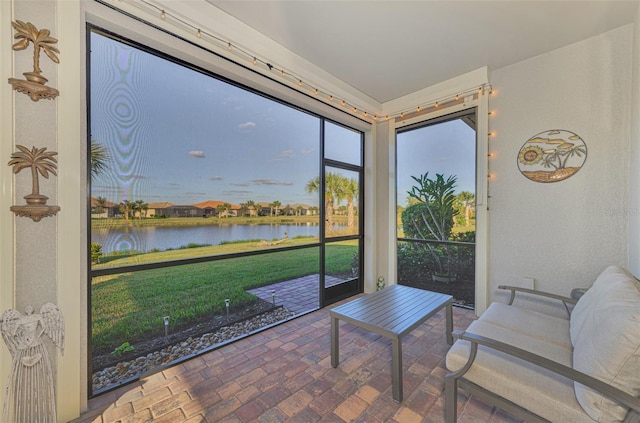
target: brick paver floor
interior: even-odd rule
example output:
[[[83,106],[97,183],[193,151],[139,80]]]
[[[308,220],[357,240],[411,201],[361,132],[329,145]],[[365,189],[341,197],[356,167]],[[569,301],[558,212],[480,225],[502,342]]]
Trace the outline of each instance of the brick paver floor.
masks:
[[[399,405],[393,401],[391,391],[391,345],[385,338],[344,322],[340,322],[340,366],[331,368],[330,349],[330,318],[326,307],[207,353],[95,398],[89,402],[89,409],[75,422],[240,422],[292,422],[311,423],[316,422],[423,423],[444,421],[444,357],[447,350],[444,312],[440,312],[405,337],[403,343],[404,401]],[[460,395],[459,422],[515,422],[504,413],[477,400]],[[454,307],[454,328],[465,329],[474,318],[473,311]]]

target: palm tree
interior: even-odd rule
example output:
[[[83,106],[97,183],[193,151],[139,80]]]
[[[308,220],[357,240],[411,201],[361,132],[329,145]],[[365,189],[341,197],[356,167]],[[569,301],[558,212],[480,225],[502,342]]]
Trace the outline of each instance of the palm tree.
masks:
[[[18,174],[22,169],[30,167],[32,176],[32,193],[24,197],[28,204],[46,204],[47,196],[39,194],[39,182],[38,173],[48,179],[49,172],[56,175],[57,163],[55,156],[58,153],[53,151],[47,152],[45,147],[39,149],[34,146],[31,150],[21,145],[15,145],[20,151],[12,154],[8,166],[14,166],[13,173]]]
[[[216,211],[217,213],[219,218],[227,217],[224,214],[225,209],[225,205],[223,204],[218,204],[216,207]]]
[[[345,178],[341,175],[329,172],[325,176],[325,214],[326,226],[331,229],[332,225],[334,204],[341,201],[344,197],[344,191],[342,182]],[[320,178],[316,177],[308,182],[306,186],[306,190],[308,193],[319,192],[320,188]]]
[[[247,203],[240,203],[240,207],[239,212],[241,216],[245,216],[248,214],[249,210]]]
[[[41,48],[49,58],[55,63],[59,63],[59,59],[55,53],[60,53],[58,48],[52,45],[58,42],[58,40],[50,36],[50,31],[46,29],[39,30],[30,22],[25,23],[17,19],[16,22],[12,22],[12,26],[17,32],[13,37],[20,40],[13,45],[13,50],[17,51],[26,49],[33,42],[34,50],[33,58],[34,64],[33,72],[25,72],[24,74],[27,80],[43,84],[47,79],[41,76],[41,69],[39,65],[40,52]]]
[[[295,210],[296,216],[301,216],[303,208],[301,205],[299,205],[295,207]]]
[[[139,219],[142,219],[143,215],[143,212],[145,212],[145,218],[146,216],[146,210],[148,210],[148,203],[146,203],[142,200],[137,200],[133,203],[132,208],[133,213],[134,211],[134,215],[136,211],[138,214]]]
[[[468,191],[461,191],[456,197],[457,201],[464,207],[465,226],[470,226],[470,221],[471,209],[475,202],[475,195]]]
[[[347,223],[349,227],[353,226],[355,222],[355,216],[354,199],[358,198],[359,192],[359,185],[356,179],[352,178],[344,181],[344,194],[347,200]]]
[[[229,203],[224,203],[223,205],[225,216],[228,217],[230,216],[230,213],[232,209],[232,205]]]
[[[279,209],[281,205],[282,204],[278,201],[276,200],[273,202],[269,204],[271,205],[269,205],[272,209],[274,217],[275,215],[276,217],[279,213]]]
[[[257,207],[256,203],[252,200],[248,200],[250,201],[247,201],[246,205],[249,211],[249,215],[252,216],[257,216],[258,212],[257,211]]]
[[[129,200],[123,200],[119,205],[119,209],[121,213],[125,216],[125,220],[129,220],[130,214],[134,207],[134,203],[133,203]]]
[[[96,200],[98,210],[96,210],[99,214],[103,213],[106,205],[106,198],[99,196]]]
[[[109,153],[106,147],[99,143],[91,142],[90,153],[90,167],[91,177],[95,178],[107,168],[107,163],[110,159]]]

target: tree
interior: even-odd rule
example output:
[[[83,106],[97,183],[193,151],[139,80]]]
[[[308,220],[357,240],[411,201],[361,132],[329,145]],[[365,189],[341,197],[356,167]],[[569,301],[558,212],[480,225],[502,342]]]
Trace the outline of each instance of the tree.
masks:
[[[239,212],[241,216],[246,216],[249,212],[249,208],[247,204],[248,203],[240,203],[240,207]]]
[[[325,211],[326,227],[331,228],[332,226],[334,210],[334,205],[344,199],[344,186],[343,181],[345,178],[341,175],[329,172],[325,176]],[[319,192],[321,187],[320,184],[320,178],[316,177],[308,182],[306,186],[306,190],[308,193]]]
[[[456,201],[460,204],[464,211],[465,226],[470,226],[470,222],[471,210],[475,203],[475,195],[468,191],[461,191],[456,197]]]
[[[95,178],[107,168],[107,162],[111,159],[108,150],[102,144],[91,142],[90,153],[90,167],[91,177]]]
[[[246,205],[249,211],[249,215],[252,216],[257,216],[258,214],[257,207],[256,203],[252,200],[248,200],[250,201],[247,201]]]
[[[216,211],[219,218],[221,218],[226,217],[224,212],[225,210],[225,205],[223,204],[218,204],[216,207]]]
[[[232,209],[232,205],[229,203],[225,203],[223,204],[223,208],[225,215],[225,217],[229,217]]]
[[[352,178],[344,181],[344,194],[347,200],[347,225],[350,227],[354,226],[355,218],[354,199],[357,199],[359,194],[359,185],[356,179]]]
[[[146,218],[146,212],[148,209],[148,203],[146,203],[142,200],[137,200],[133,203],[132,208],[133,213],[134,211],[134,215],[136,211],[138,214],[139,220],[143,218],[143,212]]]
[[[16,174],[26,168],[30,168],[32,177],[32,193],[24,197],[28,204],[46,204],[47,196],[39,194],[39,182],[38,173],[48,179],[50,173],[56,175],[57,163],[55,156],[58,153],[53,151],[47,152],[45,147],[39,149],[34,146],[31,150],[21,145],[16,145],[19,151],[12,154],[8,166],[14,166],[13,171]]]
[[[130,200],[123,200],[119,205],[119,209],[121,213],[125,216],[125,220],[128,220],[133,209],[134,205]]]
[[[299,205],[295,207],[295,212],[296,216],[301,216],[302,214],[303,207],[300,205]]]
[[[99,196],[98,196],[96,200],[97,205],[96,210],[97,213],[103,213],[105,208],[106,208],[106,198]]]
[[[269,204],[272,210],[271,210],[273,215],[275,216],[279,215],[279,209],[281,205],[281,203],[277,200]]]
[[[288,203],[283,209],[283,215],[287,216],[291,215],[293,209]]]
[[[409,196],[418,202],[409,206],[402,212],[402,225],[406,236],[412,238],[446,241],[450,238],[454,217],[457,213],[454,207],[455,197],[454,193],[457,180],[457,176],[449,176],[446,180],[442,174],[436,174],[435,179],[429,179],[428,172],[418,177],[411,176],[417,184],[408,191]],[[443,246],[427,243],[426,246],[438,266],[437,274],[449,274],[449,248],[446,244]],[[447,259],[447,269],[443,264],[444,255]]]

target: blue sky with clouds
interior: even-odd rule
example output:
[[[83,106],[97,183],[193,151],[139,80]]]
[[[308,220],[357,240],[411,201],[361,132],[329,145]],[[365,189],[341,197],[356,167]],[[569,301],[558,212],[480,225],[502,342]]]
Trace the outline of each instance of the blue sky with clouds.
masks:
[[[301,203],[318,206],[318,195],[306,193],[305,185],[319,175],[319,152],[320,120],[316,117],[98,34],[91,33],[91,139],[107,147],[111,158],[105,172],[92,181],[92,197],[100,196],[117,203],[123,200],[142,200],[148,203],[165,201],[183,205],[215,200],[238,204],[252,200],[256,202],[280,201],[282,205]],[[406,193],[413,183],[409,175],[444,173],[458,175],[458,191],[475,191],[475,133],[467,125],[458,120],[398,134],[398,205],[406,205]],[[326,134],[326,154],[328,158],[359,164],[360,134],[327,122]]]
[[[237,204],[251,200],[258,202],[279,200],[283,205],[298,203],[317,205],[319,196],[305,192],[306,183],[319,175],[319,140],[320,122],[318,118],[160,58],[92,33],[91,78],[92,95],[91,114],[92,140],[107,146],[111,157],[109,170],[92,182],[92,196],[104,196],[109,201],[119,202],[125,199],[149,202],[167,201],[177,204],[191,204],[209,200],[219,200]]]

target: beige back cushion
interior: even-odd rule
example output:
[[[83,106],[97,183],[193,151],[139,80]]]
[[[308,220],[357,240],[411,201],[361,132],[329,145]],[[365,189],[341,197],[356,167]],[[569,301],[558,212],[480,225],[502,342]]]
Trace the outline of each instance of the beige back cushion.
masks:
[[[570,336],[574,348],[573,357],[573,368],[612,385],[636,397],[640,395],[640,283],[624,269],[616,266],[609,266],[597,279],[592,286],[578,302],[572,312],[570,322]],[[627,413],[627,409],[576,382],[575,391],[578,401],[588,415],[597,422],[613,422],[622,420]]]

